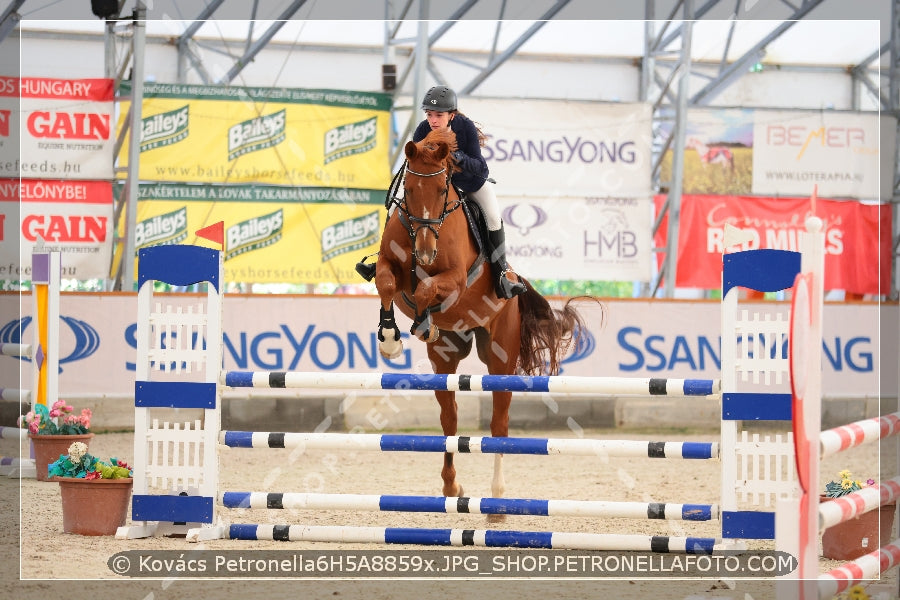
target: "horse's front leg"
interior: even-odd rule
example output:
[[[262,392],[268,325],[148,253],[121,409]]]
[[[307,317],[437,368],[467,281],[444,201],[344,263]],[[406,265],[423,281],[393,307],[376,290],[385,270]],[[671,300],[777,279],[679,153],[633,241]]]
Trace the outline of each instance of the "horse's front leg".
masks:
[[[418,285],[414,295],[414,299],[416,306],[416,315],[412,323],[411,333],[426,343],[430,343],[438,340],[439,330],[433,322],[430,312],[430,308],[436,305],[440,305],[440,310],[445,310],[455,303],[465,286],[465,275],[454,271],[449,271],[422,279]]]
[[[403,346],[400,332],[395,320],[393,304],[393,298],[396,291],[396,278],[390,266],[387,262],[379,260],[376,267],[376,285],[381,301],[381,305],[378,331],[379,351],[386,359],[395,359],[403,353]]]

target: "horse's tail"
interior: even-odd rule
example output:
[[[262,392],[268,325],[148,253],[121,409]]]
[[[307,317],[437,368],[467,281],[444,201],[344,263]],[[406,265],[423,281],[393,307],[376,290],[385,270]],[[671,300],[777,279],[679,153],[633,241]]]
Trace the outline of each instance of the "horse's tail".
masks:
[[[529,375],[547,374],[554,375],[559,374],[559,365],[578,332],[586,329],[583,319],[573,302],[590,300],[600,303],[602,310],[600,327],[606,319],[606,308],[598,299],[588,296],[569,298],[561,309],[553,309],[547,300],[533,288],[530,282],[520,277],[526,285],[526,292],[518,296],[521,319],[521,335],[519,359],[519,371]]]

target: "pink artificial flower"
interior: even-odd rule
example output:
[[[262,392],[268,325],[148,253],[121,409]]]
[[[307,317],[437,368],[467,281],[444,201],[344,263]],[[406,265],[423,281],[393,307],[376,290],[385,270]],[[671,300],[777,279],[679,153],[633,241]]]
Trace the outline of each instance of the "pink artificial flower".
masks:
[[[871,479],[867,479],[867,485],[870,486],[875,485],[875,480],[870,478]]]
[[[102,478],[102,474],[98,471],[92,471],[86,473],[85,478],[87,480],[99,479]]]
[[[76,424],[78,423],[78,419],[75,415],[69,414],[65,416],[64,423],[67,424]]]
[[[39,429],[39,425],[36,421],[32,421],[29,425],[28,430],[29,428],[29,432],[33,434],[37,434]]]
[[[49,415],[51,418],[55,418],[60,416],[63,413],[55,408],[51,410],[50,409]]]
[[[92,411],[87,408],[83,408],[81,414],[80,421],[85,428],[90,428],[90,422],[92,415]]]

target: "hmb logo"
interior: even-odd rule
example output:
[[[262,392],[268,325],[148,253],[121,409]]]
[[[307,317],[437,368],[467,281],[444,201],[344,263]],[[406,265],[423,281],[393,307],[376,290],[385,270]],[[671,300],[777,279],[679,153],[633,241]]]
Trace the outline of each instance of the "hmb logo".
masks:
[[[595,237],[589,231],[584,231],[584,257],[589,258],[593,257],[600,258],[628,258],[634,258],[637,254],[636,234],[628,228],[628,221],[624,212],[620,210],[607,208],[600,211],[600,223]]]

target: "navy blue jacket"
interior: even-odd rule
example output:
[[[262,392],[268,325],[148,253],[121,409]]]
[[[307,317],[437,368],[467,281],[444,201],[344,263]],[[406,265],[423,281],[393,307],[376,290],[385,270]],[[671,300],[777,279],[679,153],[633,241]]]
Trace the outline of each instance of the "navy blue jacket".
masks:
[[[480,189],[484,184],[489,175],[489,170],[481,151],[477,130],[473,122],[463,114],[457,113],[450,123],[451,130],[456,134],[458,150],[462,153],[459,157],[458,163],[461,171],[454,173],[451,179],[453,184],[458,188],[466,192],[474,192]],[[413,134],[413,141],[418,142],[425,138],[431,129],[427,119],[419,124]]]

